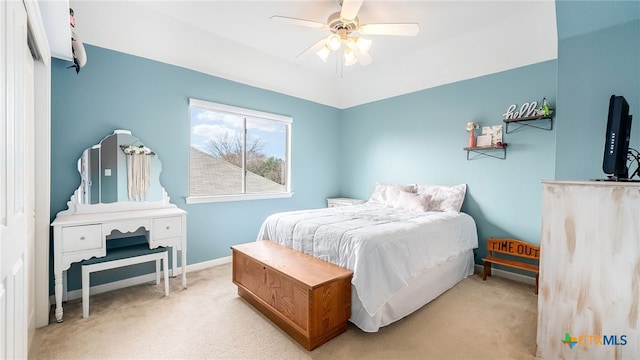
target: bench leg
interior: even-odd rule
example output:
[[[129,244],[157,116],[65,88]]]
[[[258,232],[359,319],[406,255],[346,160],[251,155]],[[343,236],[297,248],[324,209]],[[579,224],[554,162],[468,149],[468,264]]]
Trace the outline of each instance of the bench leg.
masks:
[[[177,276],[176,272],[177,262],[177,248],[174,246],[171,247],[172,255],[172,260],[171,277],[173,277]],[[168,267],[168,264],[167,266],[164,267]],[[184,250],[185,249],[181,250],[184,251]]]
[[[156,259],[155,263],[156,267],[156,273],[155,271],[156,277],[156,285],[159,285],[160,283],[160,279],[161,263],[161,259]]]
[[[165,296],[169,296],[169,279],[168,260],[168,252],[165,252],[163,257],[164,265],[164,270],[163,272],[164,278]],[[159,277],[159,273],[158,271],[158,275]]]
[[[489,262],[484,262],[483,273],[483,281],[485,281],[487,277],[487,276],[491,276],[491,263]]]
[[[83,314],[83,318],[88,318],[89,314],[89,301],[90,279],[90,273],[87,267],[82,266],[82,302]]]

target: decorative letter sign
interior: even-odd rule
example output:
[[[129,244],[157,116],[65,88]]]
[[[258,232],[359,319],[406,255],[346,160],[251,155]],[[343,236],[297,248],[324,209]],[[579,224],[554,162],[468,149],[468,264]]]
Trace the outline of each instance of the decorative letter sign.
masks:
[[[525,103],[520,107],[519,111],[515,111],[518,105],[514,104],[510,105],[506,113],[503,115],[505,119],[515,119],[533,116],[537,115],[538,110],[537,108],[538,104],[536,100],[529,103]]]

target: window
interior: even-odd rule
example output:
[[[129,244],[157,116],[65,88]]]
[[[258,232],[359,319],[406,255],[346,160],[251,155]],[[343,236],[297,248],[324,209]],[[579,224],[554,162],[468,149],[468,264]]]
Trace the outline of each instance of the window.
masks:
[[[287,197],[291,197],[290,176],[290,130],[292,122],[291,117],[198,100],[190,98],[189,109],[190,126],[189,191],[188,204],[208,202]]]

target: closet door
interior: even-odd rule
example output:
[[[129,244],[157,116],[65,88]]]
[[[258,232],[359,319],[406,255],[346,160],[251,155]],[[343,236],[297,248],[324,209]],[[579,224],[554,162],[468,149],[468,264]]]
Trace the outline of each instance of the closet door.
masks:
[[[27,358],[28,338],[28,318],[30,283],[28,279],[32,275],[28,270],[32,257],[26,251],[28,243],[33,243],[34,235],[34,187],[33,162],[34,156],[33,145],[33,126],[34,116],[33,69],[34,63],[27,45],[27,16],[23,1],[0,1],[0,18],[3,26],[0,46],[3,50],[0,56],[0,75],[2,82],[0,125],[0,323],[0,359]]]

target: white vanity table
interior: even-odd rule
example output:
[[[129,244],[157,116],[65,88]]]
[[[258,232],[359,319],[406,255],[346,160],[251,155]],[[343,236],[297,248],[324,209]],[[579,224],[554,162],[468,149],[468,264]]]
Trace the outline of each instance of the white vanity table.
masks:
[[[57,322],[61,322],[63,317],[63,274],[74,263],[94,257],[103,257],[107,255],[107,238],[115,229],[123,234],[145,231],[150,250],[161,246],[172,247],[172,275],[174,275],[177,262],[177,251],[181,254],[182,286],[186,289],[186,218],[187,212],[170,203],[167,194],[159,184],[159,175],[161,168],[159,160],[151,162],[151,171],[146,170],[147,175],[154,178],[144,186],[144,201],[130,201],[131,187],[127,182],[127,173],[132,173],[131,166],[127,167],[127,156],[121,148],[140,141],[125,130],[118,130],[105,138],[100,144],[86,150],[82,157],[78,162],[78,168],[83,181],[68,203],[69,209],[58,213],[51,225],[54,230],[54,276],[56,307],[55,314]],[[111,202],[99,202],[105,198],[111,198]]]

